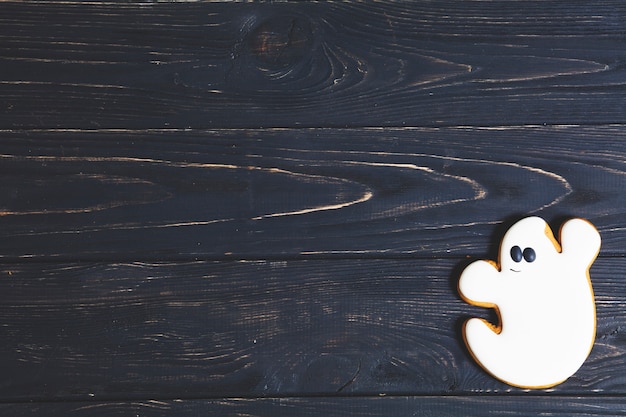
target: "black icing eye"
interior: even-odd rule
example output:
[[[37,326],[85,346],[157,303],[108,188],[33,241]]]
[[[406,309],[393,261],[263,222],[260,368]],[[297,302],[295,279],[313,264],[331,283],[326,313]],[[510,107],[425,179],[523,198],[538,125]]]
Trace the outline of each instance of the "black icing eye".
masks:
[[[531,262],[535,261],[536,257],[536,253],[535,252],[532,248],[528,247],[529,248],[525,248],[523,252],[523,257],[527,262],[531,263]]]
[[[517,263],[521,261],[523,256],[523,254],[521,248],[518,246],[513,246],[511,249],[510,254],[512,259]]]

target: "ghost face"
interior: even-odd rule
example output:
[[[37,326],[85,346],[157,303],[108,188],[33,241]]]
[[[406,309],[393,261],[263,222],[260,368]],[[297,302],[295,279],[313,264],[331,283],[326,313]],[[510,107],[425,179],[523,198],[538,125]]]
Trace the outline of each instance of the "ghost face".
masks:
[[[516,224],[524,228],[517,228],[509,230],[503,239],[500,252],[500,265],[502,271],[508,271],[514,273],[522,273],[526,271],[534,271],[539,270],[555,260],[561,249],[559,245],[554,238],[550,230],[542,219],[534,217],[525,219],[523,224]]]

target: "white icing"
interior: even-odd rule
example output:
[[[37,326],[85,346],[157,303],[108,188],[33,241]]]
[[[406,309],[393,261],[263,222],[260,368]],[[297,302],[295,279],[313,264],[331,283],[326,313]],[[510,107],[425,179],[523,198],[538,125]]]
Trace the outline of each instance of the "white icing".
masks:
[[[501,321],[497,327],[479,318],[468,319],[464,328],[464,337],[471,354],[482,367],[497,378],[511,385],[527,388],[545,388],[561,383],[577,371],[590,353],[595,337],[596,325],[594,295],[588,272],[600,249],[600,235],[588,221],[580,219],[569,220],[562,226],[560,236],[562,250],[554,238],[547,223],[539,217],[528,217],[514,224],[504,236],[500,249],[499,266],[487,261],[475,261],[462,272],[459,282],[459,293],[470,304],[496,308]],[[531,263],[523,259],[517,263],[510,254],[513,246],[533,249],[537,257]]]

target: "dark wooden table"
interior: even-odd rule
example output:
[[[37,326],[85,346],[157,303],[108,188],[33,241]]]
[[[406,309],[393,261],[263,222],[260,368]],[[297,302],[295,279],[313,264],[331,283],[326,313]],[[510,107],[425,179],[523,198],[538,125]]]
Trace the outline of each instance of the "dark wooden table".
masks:
[[[6,1],[0,3],[0,370],[0,414],[4,416],[433,416],[537,415],[604,416],[626,415],[626,3],[622,1],[567,1],[443,1],[404,3],[316,3],[246,4],[191,2],[142,2]],[[541,215],[556,229],[567,217],[586,217],[598,227],[604,243],[591,272],[597,304],[597,338],[589,359],[572,378],[549,390],[522,390],[495,380],[475,364],[463,344],[460,326],[470,316],[494,319],[493,312],[463,303],[457,292],[458,273],[474,259],[495,259],[503,232],[524,215]]]

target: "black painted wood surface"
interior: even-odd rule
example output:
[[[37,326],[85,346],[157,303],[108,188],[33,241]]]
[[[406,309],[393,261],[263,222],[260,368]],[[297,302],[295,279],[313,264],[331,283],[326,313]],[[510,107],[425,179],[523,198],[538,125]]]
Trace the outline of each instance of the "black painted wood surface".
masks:
[[[3,2],[0,11],[0,57],[3,97],[0,126],[7,128],[243,128],[304,126],[320,127],[560,124],[603,124],[623,122],[625,96],[624,2],[618,0],[597,2],[575,1],[461,1],[452,1],[370,4],[289,2],[285,4],[143,3]]]
[[[0,1],[0,370],[0,414],[20,416],[137,415],[171,416],[526,415],[615,416],[626,414],[626,276],[626,137],[625,118],[626,6],[622,1],[469,1],[330,3],[294,2],[270,3]],[[472,315],[494,320],[493,312],[463,303],[455,285],[462,268],[478,257],[495,259],[500,238],[511,222],[531,213],[544,217],[555,228],[572,215],[587,218],[599,228],[604,244],[591,272],[597,302],[597,337],[589,359],[571,379],[549,390],[520,390],[494,380],[474,363],[462,343],[461,324]]]
[[[466,305],[456,293],[456,277],[468,261],[453,259],[394,260],[229,261],[223,262],[96,264],[3,264],[0,292],[6,296],[0,311],[3,321],[2,331],[5,342],[0,361],[5,372],[0,378],[3,399],[20,400],[96,399],[195,398],[315,395],[470,395],[474,393],[524,393],[495,380],[475,365],[464,347],[460,333],[462,322],[473,315],[495,320],[483,309]],[[589,359],[575,376],[548,392],[580,396],[594,392],[626,396],[626,339],[621,327],[626,320],[625,284],[614,272],[626,269],[625,258],[601,258],[592,268],[597,306],[597,339]]]
[[[182,400],[160,401],[153,400],[128,402],[74,403],[0,404],[0,412],[17,417],[27,416],[48,417],[61,415],[72,416],[158,416],[170,417],[183,415],[188,416],[196,416],[217,415],[230,417],[249,416],[253,417],[268,416],[323,416],[338,417],[367,416],[410,416],[431,415],[480,417],[485,416],[512,416],[545,415],[545,410],[555,410],[549,415],[587,417],[610,416],[624,416],[623,398],[603,397],[587,399],[553,396],[548,397],[527,395],[519,397],[487,396],[461,397],[376,397],[356,398],[352,397],[334,398],[277,398],[212,400],[202,401],[186,401]]]
[[[599,228],[603,239],[602,255],[625,256],[626,178],[626,128],[614,127],[489,128],[437,129],[311,129],[127,132],[4,132],[1,162],[7,181],[1,185],[6,196],[0,209],[0,245],[4,259],[24,257],[102,260],[147,260],[249,258],[309,256],[494,256],[500,236],[509,224],[523,215],[538,214],[551,221],[556,231],[565,217],[576,216],[587,218]]]

